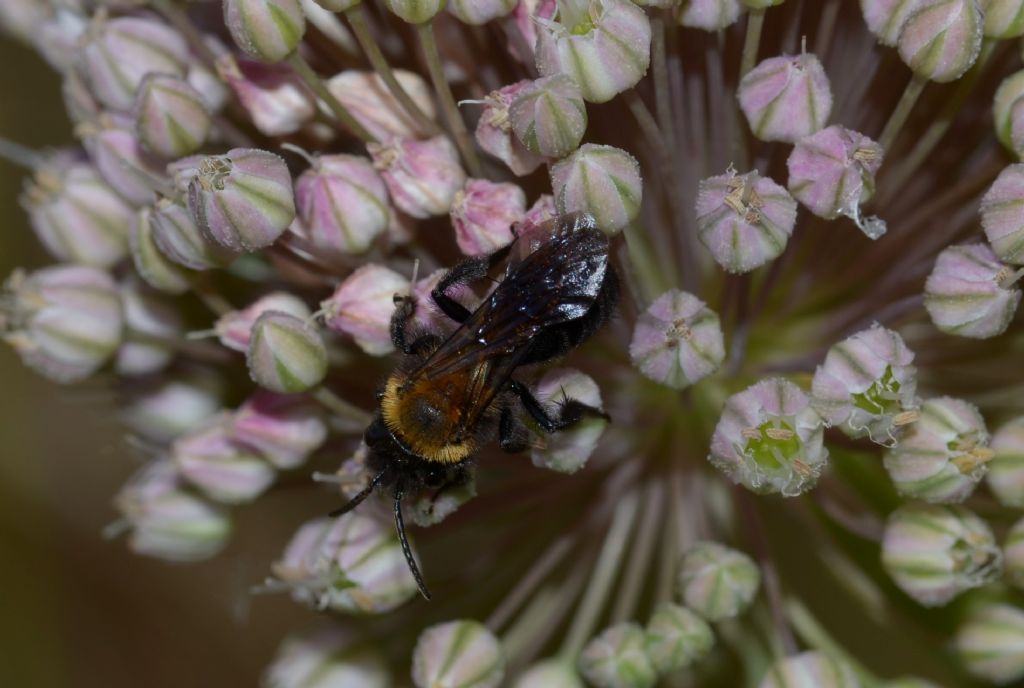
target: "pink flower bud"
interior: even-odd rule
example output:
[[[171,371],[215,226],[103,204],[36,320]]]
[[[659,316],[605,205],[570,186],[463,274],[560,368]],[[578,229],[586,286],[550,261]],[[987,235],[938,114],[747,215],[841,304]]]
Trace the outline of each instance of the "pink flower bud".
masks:
[[[948,397],[938,397],[921,402],[919,420],[911,425],[893,449],[885,455],[884,465],[899,492],[909,497],[933,503],[959,503],[970,495],[987,470],[986,464],[993,456],[993,451],[988,448],[989,437],[984,420],[976,407],[964,401]]]
[[[129,239],[129,244],[133,263],[136,272],[150,287],[165,293],[179,295],[187,291],[189,287],[187,272],[167,257],[157,246],[153,236],[153,230],[151,220],[152,208],[144,207],[138,211]]]
[[[171,362],[175,354],[173,343],[183,336],[182,318],[176,304],[137,279],[129,278],[122,283],[120,291],[126,335],[124,341],[118,350],[115,360],[115,370],[122,375],[141,375],[159,372]]]
[[[315,246],[328,251],[349,254],[360,254],[366,252],[378,236],[386,231],[391,220],[386,187],[369,159],[359,156],[341,154],[316,157],[312,166],[300,175],[295,184],[295,194],[299,215],[306,227],[308,237]]]
[[[833,99],[829,80],[820,61],[814,54],[805,53],[795,56],[785,55],[764,60],[742,78],[737,94],[741,108],[755,136],[766,141],[780,141],[792,143],[823,128],[831,112]]]
[[[583,213],[593,217],[598,227],[609,234],[615,234],[636,218],[639,213],[642,196],[642,180],[638,163],[628,152],[614,147],[594,144],[585,144],[568,157],[553,165],[551,169],[552,186],[557,206],[562,213]]]
[[[1013,272],[1000,262],[990,248],[985,243],[949,247],[939,255],[934,268],[925,283],[924,304],[935,326],[944,333],[979,339],[997,336],[1006,330],[1021,299],[1021,290],[1008,281]]]
[[[225,265],[235,257],[235,253],[209,241],[202,235],[185,206],[162,197],[157,202],[149,219],[152,235],[152,241],[165,257],[176,264],[195,270],[204,270]]]
[[[139,206],[153,203],[155,192],[164,188],[166,182],[165,167],[161,159],[142,148],[130,117],[112,113],[102,116],[96,123],[79,126],[78,132],[83,138],[83,142],[99,172],[113,189],[132,205]]]
[[[633,363],[648,378],[675,389],[684,389],[713,373],[719,368],[725,357],[724,339],[718,315],[707,307],[705,303],[691,294],[677,290],[670,290],[657,298],[637,320],[629,351]]]
[[[466,176],[460,165],[457,151],[449,139],[442,135],[431,139],[422,141],[404,138],[396,138],[384,143],[368,144],[367,148],[395,204],[400,210],[414,218],[422,219],[448,213],[455,195],[465,182]]]
[[[684,0],[676,11],[679,23],[684,26],[702,29],[711,32],[715,32],[725,28],[736,22],[744,9],[738,0]]]
[[[553,20],[558,8],[556,0],[520,0],[513,11],[513,19],[531,52],[527,55],[521,55],[518,46],[513,42],[509,41],[509,52],[525,64],[535,64],[534,50],[537,43],[537,19]]]
[[[512,126],[509,116],[509,107],[518,95],[532,82],[524,80],[503,87],[489,94],[485,99],[482,113],[477,123],[475,133],[477,142],[482,149],[504,162],[515,175],[522,176],[530,173],[542,164],[543,160],[540,156],[530,152],[512,132]]]
[[[1005,78],[997,89],[992,106],[996,133],[1002,144],[1019,158],[1024,154],[1024,69]]]
[[[305,30],[305,16],[298,0],[224,0],[224,21],[236,45],[250,57],[276,63],[291,54],[302,40]]]
[[[83,42],[88,39],[89,19],[81,9],[70,6],[56,6],[56,3],[47,3],[54,9],[37,27],[33,39],[34,47],[39,53],[55,70],[63,72],[73,68],[83,68],[81,47]]]
[[[457,192],[453,200],[450,213],[459,248],[465,255],[479,255],[488,254],[510,243],[514,237],[511,230],[512,226],[521,220],[525,212],[525,194],[518,185],[510,183],[496,183],[480,179],[469,179],[463,189]]]
[[[0,29],[3,33],[24,43],[29,44],[40,26],[47,17],[47,7],[33,0],[15,0],[0,4]]]
[[[891,47],[896,45],[900,34],[909,17],[931,0],[860,0],[861,10],[868,28],[878,39],[882,44]]]
[[[995,432],[990,445],[994,455],[988,466],[987,485],[999,502],[1005,506],[1019,509],[1024,507],[1024,416],[1019,416],[1006,423]]]
[[[819,217],[834,219],[841,215],[849,217],[872,239],[880,237],[886,230],[885,223],[877,218],[862,218],[859,207],[872,197],[875,187],[875,176],[882,162],[883,151],[876,142],[859,133],[838,125],[833,125],[798,141],[788,159],[789,176],[788,189],[797,200]]]
[[[126,253],[128,235],[132,222],[132,209],[104,181],[93,166],[71,151],[54,153],[35,172],[34,178],[26,184],[21,203],[37,236],[49,253],[59,260],[106,268],[118,262]]]
[[[897,431],[917,421],[916,370],[911,364],[914,356],[898,333],[876,325],[857,333],[830,348],[824,362],[816,371],[812,385],[813,395],[812,404],[829,425],[837,425],[847,435],[856,438],[866,436],[879,443],[894,443]]]
[[[153,18],[128,16],[108,19],[104,13],[97,13],[87,32],[79,66],[83,69],[95,95],[106,106],[113,109],[125,111],[132,107],[139,84],[146,74],[153,72],[184,76],[189,58],[187,44],[180,34],[162,21]]]
[[[272,664],[264,673],[261,685],[275,688],[390,688],[395,682],[381,652],[376,648],[359,646],[353,634],[335,625],[331,625],[288,636],[277,651]],[[318,0],[319,4],[332,8],[337,3]]]
[[[147,465],[137,472],[115,497],[115,504],[130,528],[129,548],[137,554],[172,562],[193,562],[208,559],[222,550],[231,534],[231,522],[226,509],[206,501],[187,490],[172,461],[160,459]]]
[[[218,76],[231,88],[242,107],[246,110],[254,126],[263,134],[274,137],[294,133],[313,120],[316,110],[315,98],[292,70],[285,65],[271,64],[245,59],[236,59],[231,53],[218,58],[216,64]]]
[[[79,125],[95,120],[100,116],[102,109],[91,91],[82,74],[74,69],[68,69],[64,72],[61,90],[65,109],[72,124]]]
[[[188,204],[194,220],[205,236],[219,245],[238,251],[251,251],[271,245],[296,217],[291,176],[285,163],[279,156],[264,150],[235,148],[224,155],[206,157],[200,167],[198,175],[189,182]]]
[[[252,501],[262,494],[273,482],[276,476],[275,471],[256,450],[243,444],[232,437],[230,430],[230,418],[224,413],[212,418],[202,426],[177,439],[171,447],[172,457],[181,475],[213,500],[226,504],[238,504]]]
[[[1015,164],[1009,166],[1002,171],[984,197],[981,204],[981,217],[986,237],[999,260],[1016,265],[1024,265],[1024,217],[1021,213],[1021,209],[1024,205],[1024,164]]]
[[[376,72],[350,70],[339,73],[327,81],[327,88],[365,128],[378,140],[386,141],[394,137],[422,138],[427,133],[420,122],[410,116],[404,108],[394,97]],[[417,73],[404,70],[395,70],[395,77],[423,113],[432,119],[437,118],[431,88]]]
[[[5,284],[3,298],[0,302],[0,337],[15,349],[25,365],[55,382],[67,383],[83,379],[95,372],[110,359],[121,342],[123,323],[120,299],[115,282],[106,272],[86,266],[58,265],[31,272],[15,271]]]
[[[522,222],[523,226],[540,225],[547,221],[556,218],[558,213],[553,196],[548,194],[542,194],[535,202],[531,208],[527,210]]]
[[[601,103],[636,85],[646,73],[650,59],[651,29],[649,19],[643,10],[627,0],[575,0],[559,5],[558,22],[538,18],[537,65],[543,77],[561,73],[568,74],[578,83],[585,99],[592,102]]]
[[[517,139],[531,152],[545,157],[560,158],[570,153],[579,146],[587,126],[587,111],[580,88],[572,78],[564,73],[530,82],[509,106],[508,115]]]
[[[910,16],[899,35],[897,46],[900,56],[918,77],[939,82],[949,82],[959,78],[976,62],[981,47],[984,16],[976,0],[936,0],[926,5]]]
[[[208,371],[199,371],[167,377],[160,377],[126,389],[127,398],[122,401],[120,412],[121,421],[134,433],[151,441],[163,444],[197,427],[219,411],[222,406],[220,398],[222,392],[220,380]]]
[[[796,496],[812,488],[827,460],[828,452],[823,445],[824,426],[821,417],[811,408],[809,398],[794,384],[780,377],[761,381],[728,399],[712,438],[709,460],[733,481],[757,493],[780,493],[784,496]]]
[[[313,388],[323,380],[327,371],[327,353],[320,335],[314,328],[295,316],[279,311],[266,311],[258,317],[252,327],[247,354],[247,364],[252,380],[265,389],[282,394],[292,394]]]
[[[726,174],[703,180],[700,185],[696,206],[699,239],[708,249],[718,264],[730,272],[739,273],[748,272],[779,256],[785,248],[796,222],[797,204],[784,188],[755,171],[741,175],[730,169]]]
[[[590,416],[556,434],[536,435],[537,444],[531,449],[531,459],[534,465],[567,474],[575,473],[582,468],[593,453],[608,423],[607,419],[597,416]],[[603,406],[599,387],[592,378],[577,370],[556,368],[546,372],[533,389],[536,398],[547,411],[557,414],[566,399],[572,399],[601,410]]]
[[[1024,0],[981,0],[981,6],[984,16],[983,34],[988,38],[1001,39],[1008,39],[1017,38],[1024,35]]]
[[[326,326],[333,331],[345,333],[352,337],[360,348],[370,355],[382,356],[394,351],[389,329],[391,316],[394,310],[394,295],[408,293],[410,286],[409,279],[388,268],[370,263],[358,268],[341,284],[332,296],[321,304]]]
[[[293,469],[305,462],[309,455],[321,446],[327,438],[328,430],[321,407],[307,399],[278,395],[261,391],[251,397],[232,415],[230,433],[235,439],[260,451],[266,460],[279,470]]]
[[[311,316],[310,310],[302,300],[286,292],[274,292],[260,298],[245,308],[222,315],[217,321],[214,328],[219,339],[224,346],[237,351],[244,352],[248,350],[252,328],[257,319],[265,312],[274,311],[285,313],[304,320]]]
[[[448,0],[447,9],[450,13],[466,24],[481,25],[510,13],[517,4],[517,0]]]
[[[404,21],[413,24],[422,24],[428,22],[443,9],[446,0],[384,0],[385,7]]]
[[[194,152],[205,142],[212,126],[212,120],[200,94],[185,81],[175,76],[160,74],[151,74],[146,76],[140,84],[134,105],[133,114],[136,134],[144,147],[151,152],[165,158],[178,158]]]

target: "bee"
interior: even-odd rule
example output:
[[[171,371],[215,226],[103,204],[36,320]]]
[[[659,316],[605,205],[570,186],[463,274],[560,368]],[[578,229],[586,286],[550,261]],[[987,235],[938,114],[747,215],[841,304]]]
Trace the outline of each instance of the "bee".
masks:
[[[410,324],[417,306],[412,296],[395,296],[396,307],[390,323],[391,338],[404,359],[378,392],[379,407],[365,433],[369,483],[332,517],[351,511],[377,489],[391,493],[395,523],[406,561],[423,597],[431,598],[407,541],[401,507],[404,497],[427,487],[441,490],[468,481],[474,454],[497,436],[501,449],[512,454],[528,448],[522,410],[543,430],[552,434],[590,416],[606,417],[603,411],[566,397],[552,415],[514,375],[520,367],[543,363],[564,355],[590,337],[611,316],[619,296],[619,281],[609,259],[609,240],[589,216],[569,215],[523,229],[511,244],[487,256],[463,260],[444,275],[430,295],[439,310],[458,325],[447,338],[433,332],[410,332]],[[472,312],[448,294],[456,287],[484,280],[504,262],[505,277]]]

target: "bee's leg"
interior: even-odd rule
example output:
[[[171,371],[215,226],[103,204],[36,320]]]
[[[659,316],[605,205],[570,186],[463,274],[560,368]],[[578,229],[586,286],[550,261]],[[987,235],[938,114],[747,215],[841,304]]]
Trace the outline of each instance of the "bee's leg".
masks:
[[[530,415],[546,432],[553,433],[572,425],[587,417],[593,417],[609,419],[609,416],[599,409],[581,402],[575,399],[566,398],[561,402],[558,416],[554,417],[546,411],[540,402],[533,395],[525,385],[516,381],[510,381],[510,390],[519,398],[525,409]]]
[[[396,307],[390,321],[390,337],[395,347],[406,354],[411,355],[419,354],[433,349],[440,343],[440,338],[435,335],[428,334],[412,337],[409,332],[409,325],[415,312],[415,300],[410,296],[395,295],[394,302]]]
[[[507,406],[502,409],[499,422],[499,443],[502,450],[508,453],[522,453],[529,447],[529,440],[526,429],[516,417],[511,407]]]
[[[431,296],[438,308],[454,321],[461,324],[467,320],[470,315],[470,311],[447,294],[448,290],[455,286],[464,285],[483,278],[497,265],[506,259],[516,241],[513,242],[487,256],[481,257],[468,258],[455,265],[439,282],[432,291]]]

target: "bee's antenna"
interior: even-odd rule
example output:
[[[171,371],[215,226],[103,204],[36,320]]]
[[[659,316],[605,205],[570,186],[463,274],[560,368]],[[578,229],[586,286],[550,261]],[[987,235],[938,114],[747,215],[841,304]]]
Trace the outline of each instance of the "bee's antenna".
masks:
[[[381,471],[373,477],[367,485],[344,505],[328,514],[329,517],[337,517],[349,512],[355,508],[365,500],[377,487],[383,478],[385,472]]]
[[[397,495],[394,501],[394,511],[396,527],[399,536],[401,547],[409,568],[423,597],[428,601],[431,599],[431,595],[426,586],[410,548],[406,534],[401,509],[401,496]]]

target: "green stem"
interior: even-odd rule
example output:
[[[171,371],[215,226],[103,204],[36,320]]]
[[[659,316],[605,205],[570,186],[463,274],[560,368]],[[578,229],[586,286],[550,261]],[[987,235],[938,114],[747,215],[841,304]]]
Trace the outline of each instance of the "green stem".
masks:
[[[887,155],[891,148],[928,81],[915,74],[910,83],[904,91],[897,105],[885,126],[879,138],[879,143]]]
[[[313,393],[313,397],[322,405],[337,416],[350,420],[355,424],[362,426],[369,425],[373,418],[371,414],[343,399],[324,386],[319,386]]]
[[[633,615],[645,581],[650,573],[650,564],[655,545],[662,533],[660,527],[665,520],[663,509],[665,493],[664,487],[657,478],[648,483],[644,493],[643,508],[640,518],[637,535],[611,615],[611,622],[616,623],[629,620]]]
[[[740,78],[746,75],[755,65],[759,48],[765,15],[765,9],[757,9],[755,10],[750,10],[741,60]]]
[[[191,276],[190,283],[191,289],[209,310],[218,316],[226,315],[234,310],[232,304],[219,293],[209,282],[209,277],[201,272]]]
[[[789,599],[785,605],[785,612],[794,629],[806,645],[842,661],[850,666],[856,674],[865,688],[876,688],[880,683],[879,679],[875,676],[861,663],[838,644],[805,606],[799,601],[795,599]]]
[[[416,26],[423,50],[431,80],[441,102],[443,114],[471,176],[482,177],[482,168],[471,138],[460,113],[452,92],[444,74],[442,61],[437,47],[432,22],[426,22]]]
[[[627,280],[636,283],[631,285],[634,289],[638,307],[642,310],[659,294],[663,293],[666,289],[666,281],[655,258],[646,233],[636,222],[631,222],[624,228],[623,233],[630,262],[633,269],[631,273],[626,275]]]
[[[358,3],[344,13],[359,44],[371,65],[382,80],[392,95],[409,115],[427,135],[432,137],[441,133],[440,127],[418,106],[398,80],[382,52],[370,28],[363,5]]]
[[[574,541],[573,537],[566,535],[554,541],[541,556],[531,566],[529,570],[518,582],[512,592],[505,597],[502,602],[491,614],[484,624],[495,633],[504,626],[541,583],[570,552]]]
[[[305,59],[296,51],[287,57],[286,61],[291,65],[302,80],[328,107],[337,121],[346,127],[361,140],[365,143],[375,143],[376,139],[362,124],[357,121],[329,90]]]

